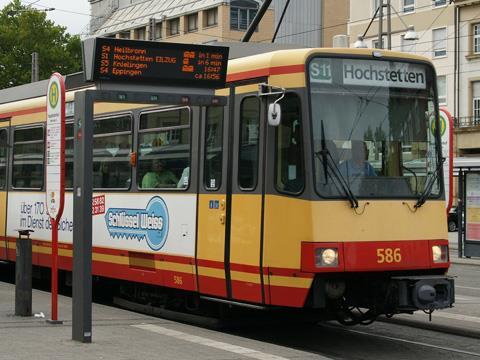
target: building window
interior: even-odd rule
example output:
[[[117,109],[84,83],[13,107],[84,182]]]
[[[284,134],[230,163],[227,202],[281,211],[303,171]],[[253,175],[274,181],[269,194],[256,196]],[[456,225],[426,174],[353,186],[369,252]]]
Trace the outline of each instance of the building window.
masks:
[[[378,7],[379,9],[380,4],[380,0],[373,0],[372,5],[372,16],[376,14],[377,14],[376,17],[380,16],[379,15],[379,13],[377,11]]]
[[[433,46],[433,57],[439,57],[446,56],[447,52],[446,47],[447,28],[439,28],[441,29],[436,29],[432,30]]]
[[[445,6],[447,4],[447,0],[434,0],[434,6],[436,7]]]
[[[403,0],[403,13],[409,13],[414,12],[415,8],[415,0]]]
[[[447,91],[446,80],[446,76],[438,76],[437,79],[437,83],[438,99],[439,105],[446,105],[447,103]]]
[[[401,50],[402,52],[415,53],[416,51],[416,44],[414,40],[406,40],[404,39],[404,35],[402,35],[401,38]]]
[[[130,39],[130,31],[123,31],[118,34],[118,38],[123,39]]]
[[[386,44],[386,38],[384,37],[382,38],[383,42],[383,47],[380,46],[380,44],[379,39],[376,39],[372,40],[372,48],[376,49],[385,48]]]
[[[480,122],[480,81],[477,81],[472,83],[473,104],[472,111],[473,109],[473,124],[479,124]]]
[[[160,39],[162,38],[162,34],[163,22],[160,22],[155,24],[155,28],[154,39]]]
[[[473,25],[473,53],[476,54],[480,54],[480,23]]]
[[[179,30],[180,20],[179,18],[175,18],[175,19],[168,20],[167,25],[167,35],[170,36],[179,35]]]
[[[143,28],[139,28],[135,30],[135,38],[138,40],[146,40],[146,30],[143,26]]]
[[[246,30],[252,22],[258,10],[257,2],[252,1],[232,1],[230,11],[230,24],[232,30]],[[243,6],[237,6],[237,4],[238,4]]]
[[[218,24],[218,8],[212,8],[214,9],[209,9],[204,12],[204,27],[214,26]]]
[[[198,14],[196,13],[194,14],[188,15],[186,21],[187,19],[187,31],[190,32],[197,31],[198,29]]]

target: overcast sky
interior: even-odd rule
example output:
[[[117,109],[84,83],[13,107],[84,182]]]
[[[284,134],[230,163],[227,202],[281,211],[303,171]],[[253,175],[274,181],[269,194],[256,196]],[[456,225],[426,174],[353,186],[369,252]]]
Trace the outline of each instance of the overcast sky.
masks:
[[[22,3],[26,5],[32,4],[32,7],[39,9],[54,8],[57,10],[47,12],[47,17],[59,25],[67,27],[67,32],[71,34],[80,34],[85,32],[90,19],[90,8],[88,0],[22,0]],[[0,10],[10,2],[10,0],[0,0]]]

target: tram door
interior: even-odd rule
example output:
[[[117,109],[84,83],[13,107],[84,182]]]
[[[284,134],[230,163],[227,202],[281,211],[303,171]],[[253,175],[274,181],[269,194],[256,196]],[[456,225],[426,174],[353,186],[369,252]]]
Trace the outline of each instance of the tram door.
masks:
[[[8,138],[10,121],[7,119],[5,120],[0,120],[0,259],[7,259],[7,244],[6,231],[7,209],[7,186],[8,164]]]
[[[196,250],[198,289],[201,294],[256,303],[263,303],[261,259],[262,208],[263,150],[261,140],[265,129],[264,120],[264,109],[257,95],[259,85],[255,83],[250,85],[232,86],[227,93],[221,95],[229,95],[229,105],[223,109],[216,107],[207,107],[203,119],[199,196],[198,207],[198,225]]]
[[[232,158],[233,170],[231,174],[231,207],[227,233],[227,253],[229,284],[229,294],[232,299],[256,303],[264,303],[262,269],[262,210],[263,199],[262,195],[263,183],[263,160],[264,156],[263,143],[263,135],[265,130],[264,107],[258,95],[258,83],[247,85],[240,85],[235,88],[235,114]]]

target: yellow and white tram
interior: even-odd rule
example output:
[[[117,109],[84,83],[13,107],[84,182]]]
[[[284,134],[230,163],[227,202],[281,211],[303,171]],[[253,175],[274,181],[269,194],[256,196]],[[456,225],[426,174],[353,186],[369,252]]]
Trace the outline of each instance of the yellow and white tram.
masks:
[[[453,280],[446,276],[449,265],[447,233],[438,126],[438,108],[435,69],[426,58],[388,51],[341,49],[297,49],[269,52],[229,61],[227,86],[216,93],[228,97],[228,106],[179,106],[149,107],[133,104],[96,103],[93,152],[93,274],[103,277],[185,291],[192,296],[266,307],[309,308],[328,318],[358,322],[380,315],[450,307],[454,302]],[[50,226],[44,205],[45,97],[29,95],[30,85],[0,91],[0,259],[14,262],[16,228],[32,228],[33,260],[36,265],[50,267]],[[72,209],[73,149],[73,122],[67,118],[66,167],[66,203],[59,229],[59,268],[72,270],[72,232],[75,216]],[[269,123],[275,100],[280,106],[278,127]],[[73,101],[73,93],[86,87],[70,85],[67,77],[67,101]],[[368,308],[367,316],[353,316],[351,307]],[[281,95],[269,95],[273,89]]]

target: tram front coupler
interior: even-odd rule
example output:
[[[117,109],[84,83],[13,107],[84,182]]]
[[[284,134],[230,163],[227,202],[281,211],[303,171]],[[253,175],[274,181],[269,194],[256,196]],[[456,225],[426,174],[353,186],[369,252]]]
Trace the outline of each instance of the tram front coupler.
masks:
[[[429,275],[431,276],[401,276],[391,278],[393,287],[396,288],[398,301],[396,305],[398,312],[411,312],[417,310],[422,310],[428,312],[432,312],[435,310],[443,309],[452,307],[455,301],[454,280],[452,277],[439,275],[439,276]]]

